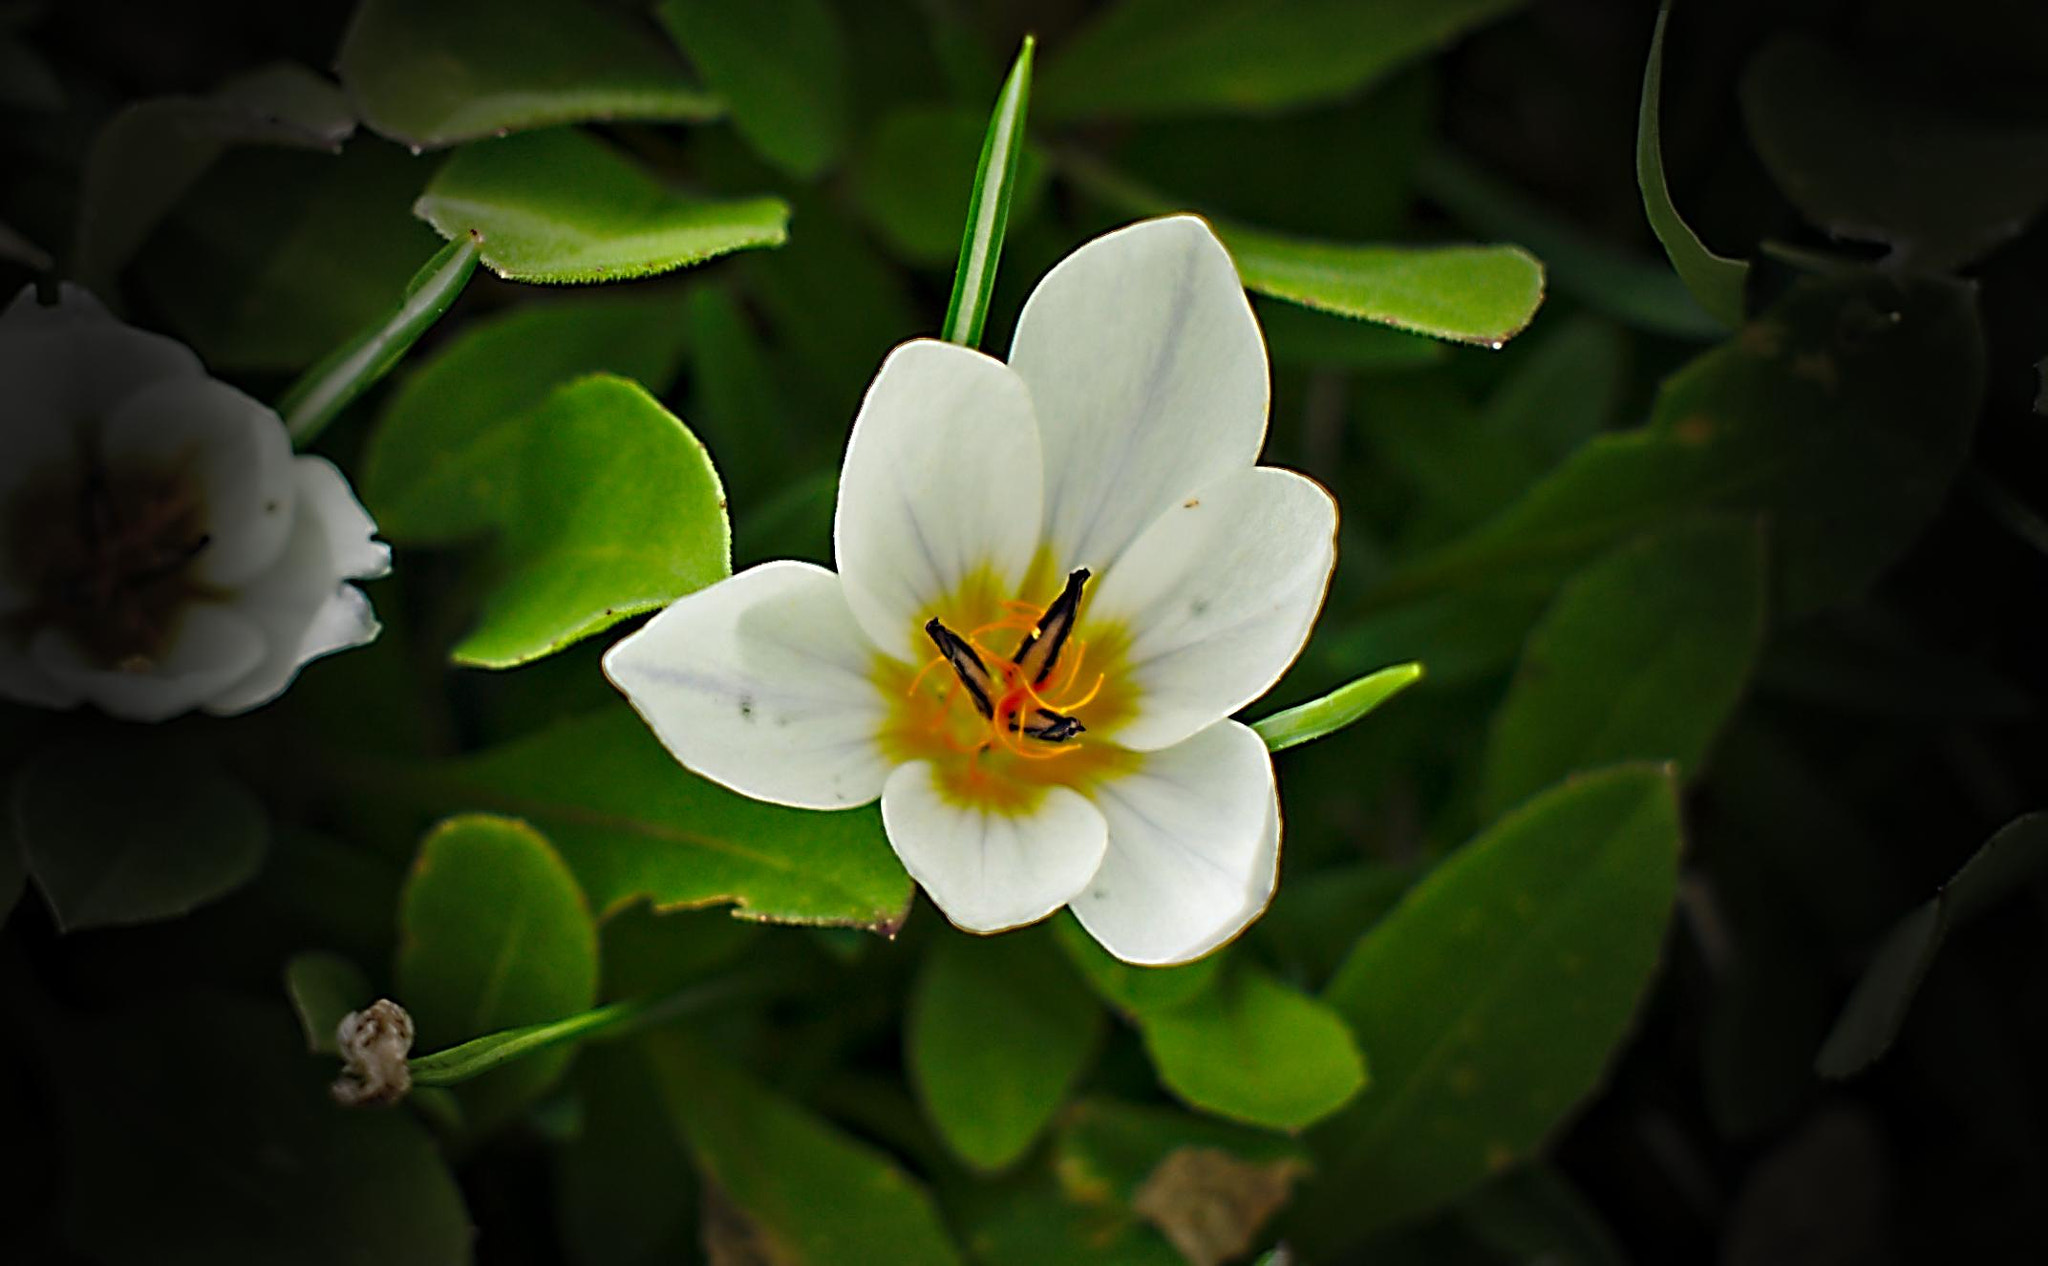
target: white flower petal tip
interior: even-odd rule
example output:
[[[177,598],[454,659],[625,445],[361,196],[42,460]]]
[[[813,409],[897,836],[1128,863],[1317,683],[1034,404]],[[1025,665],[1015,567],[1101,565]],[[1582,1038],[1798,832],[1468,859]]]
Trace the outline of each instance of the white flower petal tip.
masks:
[[[50,308],[25,291],[0,316],[0,368],[17,408],[0,438],[0,513],[38,528],[0,543],[0,605],[11,627],[0,643],[0,697],[52,708],[88,703],[124,720],[155,721],[196,709],[220,715],[242,712],[274,699],[312,658],[372,641],[379,628],[366,598],[346,582],[387,571],[390,556],[340,472],[324,459],[294,456],[283,423],[271,409],[206,374],[189,348],[122,324],[86,293],[68,285]]]
[[[1021,313],[1009,361],[1028,386],[1040,422],[1046,472],[1046,527],[1054,553],[1069,566],[1107,567],[1149,523],[1188,492],[1254,462],[1263,442],[1270,399],[1266,347],[1233,262],[1205,221],[1186,215],[1141,222],[1097,238],[1069,255],[1038,284]]]
[[[978,804],[963,798],[929,761],[905,763],[889,776],[882,798],[883,820],[892,845],[908,871],[947,918],[961,929],[985,935],[1034,923],[1057,911],[1082,890],[1101,865],[1108,841],[1104,815],[1082,795],[1064,786],[1043,787],[1020,804]]]
[[[1164,967],[1203,958],[1242,932],[1266,907],[1276,886],[1280,839],[1279,806],[1269,753],[1255,732],[1235,722],[1222,722],[1173,747],[1148,754],[1137,768],[1090,793],[1109,826],[1109,847],[1100,870],[1070,904],[1083,927],[1114,956],[1133,964]]]
[[[1037,427],[1028,391],[1009,366],[978,352],[930,339],[900,345],[884,361],[862,404],[848,442],[835,517],[835,551],[850,607],[876,646],[910,662],[925,658],[923,624],[946,600],[972,584],[993,585],[1013,597],[1038,547],[1043,479]]]
[[[877,654],[854,619],[837,576],[812,564],[785,561],[760,565],[679,600],[606,652],[603,668],[678,761],[701,775],[756,799],[798,808],[837,809],[867,804],[880,795],[892,764],[878,745],[887,702],[870,675]]]

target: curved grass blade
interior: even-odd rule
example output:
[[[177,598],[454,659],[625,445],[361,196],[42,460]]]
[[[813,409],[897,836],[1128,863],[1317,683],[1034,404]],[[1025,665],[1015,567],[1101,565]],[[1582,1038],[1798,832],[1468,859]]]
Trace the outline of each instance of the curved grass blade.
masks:
[[[1383,669],[1354,681],[1322,697],[1262,719],[1251,726],[1273,752],[1318,739],[1354,723],[1423,677],[1425,668],[1417,661]]]
[[[1637,176],[1648,220],[1685,287],[1711,315],[1732,328],[1742,325],[1744,311],[1743,296],[1749,263],[1713,254],[1683,220],[1671,199],[1661,152],[1660,107],[1663,41],[1671,3],[1663,0],[1657,17],[1645,71],[1639,109],[1636,160]]]
[[[410,281],[399,303],[382,321],[366,329],[321,360],[289,388],[279,403],[279,410],[296,445],[307,445],[343,408],[387,373],[405,353],[456,301],[475,269],[480,256],[480,242],[472,233],[450,242],[432,257]]]
[[[985,321],[1023,149],[1035,39],[1028,34],[1000,93],[984,139],[968,210],[954,284],[943,326],[944,340],[972,348],[977,347]]]

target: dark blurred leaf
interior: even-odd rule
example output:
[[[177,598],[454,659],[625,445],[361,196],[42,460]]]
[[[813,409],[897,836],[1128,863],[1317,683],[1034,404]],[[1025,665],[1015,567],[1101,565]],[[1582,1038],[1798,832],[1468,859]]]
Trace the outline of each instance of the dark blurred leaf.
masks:
[[[599,1044],[582,1051],[571,1079],[582,1112],[582,1130],[557,1152],[555,1188],[563,1245],[570,1260],[581,1266],[646,1266],[690,1260],[692,1247],[688,1234],[696,1184],[686,1152],[665,1119],[666,1111],[644,1058],[629,1046]]]
[[[836,1129],[672,1029],[652,1035],[642,1043],[671,1122],[704,1176],[750,1225],[748,1229],[777,1266],[870,1261],[903,1264],[954,1263],[960,1260],[926,1191],[882,1153]]]
[[[688,417],[694,430],[709,446],[727,491],[743,514],[755,495],[790,486],[792,471],[801,467],[809,451],[822,448],[811,429],[797,426],[785,401],[786,389],[779,377],[779,366],[765,350],[752,317],[725,288],[701,284],[690,288],[681,317],[690,349]]]
[[[13,824],[13,812],[0,813],[0,930],[4,928],[21,898],[26,884],[26,866]]]
[[[1373,1056],[1377,1084],[1348,1111],[1319,1128],[1316,1139],[1326,1167],[1304,1195],[1304,1232],[1326,1247],[1430,1212],[1527,1156],[1596,1084],[1624,1034],[1655,969],[1674,894],[1679,841],[1675,787],[1669,771],[1638,765],[1609,769],[1556,787],[1495,824],[1440,865],[1362,939],[1324,993]]]
[[[1077,1266],[1186,1266],[1186,1261],[1158,1232],[1121,1207],[1088,1206],[1066,1197],[1049,1178],[1038,1177],[1000,1187],[982,1185],[964,1194],[961,1218],[967,1247],[982,1266],[1042,1266],[1046,1263],[1073,1263]]]
[[[315,1054],[339,1055],[337,1028],[347,1013],[365,1008],[377,999],[361,969],[344,957],[324,951],[308,951],[294,955],[285,965],[284,986],[304,1033],[308,1049]]]
[[[1555,1169],[1534,1163],[1509,1173],[1481,1188],[1458,1209],[1458,1218],[1474,1238],[1498,1251],[1506,1260],[1555,1266],[1626,1266],[1628,1259],[1617,1240],[1585,1198]]]
[[[1306,1170],[1311,1157],[1298,1139],[1161,1106],[1131,1104],[1094,1096],[1075,1103],[1061,1118],[1054,1169],[1067,1195],[1089,1205],[1128,1207],[1157,1167],[1172,1153],[1187,1149],[1217,1150],[1249,1163],[1289,1162]]]
[[[52,256],[21,233],[5,223],[0,223],[0,261],[16,263],[38,272],[50,270],[54,262]]]
[[[955,1153],[980,1170],[1001,1170],[1020,1158],[1048,1123],[1081,1072],[1103,1029],[1101,1008],[1046,936],[1015,933],[991,939],[948,934],[927,953],[906,1007],[905,1057],[911,1082],[938,1132]]]
[[[512,10],[485,0],[365,0],[356,7],[337,56],[337,70],[368,125],[389,137],[421,148],[571,122],[611,119],[694,121],[716,117],[723,108],[718,99],[690,81],[677,60],[644,24],[615,7],[583,0],[528,0]]]
[[[413,1016],[417,1030],[416,1053],[432,1052],[499,1031],[561,1018],[589,1008],[595,1000],[598,974],[597,943],[589,907],[570,872],[545,838],[518,820],[475,814],[449,819],[425,838],[401,899],[401,935],[394,966],[397,999]],[[560,1051],[520,1059],[466,1086],[461,1095],[468,1117],[487,1126],[507,1118],[541,1094],[565,1069],[570,1052]]]
[[[702,980],[711,970],[723,966],[758,943],[765,929],[757,924],[734,918],[727,909],[659,912],[644,902],[613,912],[601,924],[602,996],[611,999],[647,997],[673,993]]]
[[[414,207],[447,240],[474,233],[482,245],[483,264],[507,280],[557,283],[614,281],[689,266],[733,251],[780,245],[786,239],[789,207],[777,198],[706,200],[678,194],[610,146],[573,129],[561,127],[463,146],[443,164]]]
[[[270,830],[265,809],[249,791],[188,746],[149,738],[103,738],[93,742],[73,742],[45,749],[14,771],[8,806],[27,868],[64,931],[173,919],[226,895],[255,877],[268,846]]]
[[[1331,99],[1357,90],[1402,65],[1452,42],[1469,30],[1518,7],[1519,0],[1384,0],[1366,5],[1350,0],[1308,0],[1277,6],[1262,0],[1224,0],[1194,8],[1174,0],[1124,0],[1101,14],[1058,50],[1045,75],[1044,97],[1046,118],[1121,117],[1226,111],[1269,112]]]
[[[283,1006],[263,1007],[221,996],[187,994],[83,1023],[62,1033],[58,1103],[70,1133],[61,1157],[69,1175],[63,1219],[72,1249],[113,1266],[215,1266],[227,1262],[291,1262],[314,1266],[457,1266],[470,1261],[472,1229],[455,1182],[417,1121],[408,1112],[341,1111],[325,1093],[332,1066],[306,1056]]]
[[[1684,220],[1673,203],[1664,167],[1661,116],[1663,45],[1671,0],[1663,0],[1657,17],[1643,79],[1638,118],[1636,150],[1636,174],[1648,219],[1676,272],[1700,306],[1731,329],[1740,325],[1744,316],[1744,289],[1748,272],[1747,262],[1713,254]]]
[[[136,260],[135,276],[151,302],[161,308],[175,333],[192,343],[212,368],[297,373],[383,314],[438,245],[434,234],[407,214],[429,173],[429,165],[373,138],[359,136],[338,157],[264,150],[231,153],[209,172]]]
[[[1774,556],[1774,609],[1790,618],[1860,594],[1920,532],[1942,502],[1967,450],[1983,390],[1982,346],[1971,290],[1961,284],[1931,279],[1870,276],[1801,283],[1731,342],[1700,357],[1665,383],[1647,427],[1597,437],[1517,502],[1466,537],[1415,562],[1381,591],[1383,604],[1508,576],[1561,578],[1561,567],[1702,506],[1766,515]]]
[[[454,802],[516,815],[547,831],[601,917],[640,897],[659,907],[691,907],[730,903],[743,918],[895,929],[907,914],[913,886],[887,843],[875,808],[830,813],[794,810],[754,801],[699,778],[679,766],[631,710],[621,707],[563,723],[545,733],[419,774],[418,785],[438,803]]]
[[[87,159],[79,201],[76,258],[77,277],[89,288],[111,296],[119,271],[167,212],[187,194],[206,169],[232,145],[260,145],[336,152],[355,128],[355,116],[335,86],[301,67],[280,63],[232,80],[207,97],[168,97],[134,103],[112,117],[95,138]]]
[[[1214,986],[1173,1007],[1144,1011],[1137,1016],[1148,1051],[1163,1083],[1190,1105],[1226,1118],[1275,1129],[1298,1130],[1337,1111],[1366,1085],[1365,1063],[1346,1023],[1327,1005],[1300,992],[1247,963],[1224,972]]]
[[[655,392],[665,391],[679,366],[687,329],[673,297],[601,293],[524,306],[470,325],[401,380],[385,409],[365,458],[359,486],[384,535],[402,544],[444,544],[477,536],[504,521],[513,507],[531,414],[559,387],[588,374],[610,373],[635,380]]]
[[[833,11],[821,0],[751,0],[744,4],[717,3],[712,0],[663,0],[659,7],[660,20],[726,104],[735,127],[762,156],[796,178],[814,179],[834,163],[843,147],[849,111],[844,40]]]
[[[2048,813],[2030,813],[2009,823],[1981,846],[1932,899],[1900,920],[1883,939],[1815,1059],[1815,1069],[1825,1077],[1842,1078],[1855,1074],[1883,1055],[1895,1039],[1918,989],[1949,932],[2036,875],[2048,860]]]
[[[1422,191],[1473,232],[1519,243],[1541,259],[1553,287],[1632,327],[1676,337],[1706,340],[1724,335],[1723,325],[1701,307],[1670,268],[1620,251],[1530,200],[1492,175],[1446,150],[1425,157],[1418,172]]]
[[[1897,85],[1851,64],[1829,48],[1803,37],[1781,35],[1756,56],[1742,77],[1741,100],[1751,140],[1780,187],[1810,220],[1836,237],[1886,243],[1901,269],[1946,270],[1965,265],[2021,231],[2048,200],[2048,127],[1981,122],[1916,102]]]
[[[1212,986],[1224,957],[1216,953],[1188,963],[1170,967],[1141,967],[1122,962],[1102,948],[1071,915],[1063,912],[1053,920],[1055,935],[1068,956],[1097,995],[1119,1012],[1133,1016],[1180,1005]]]
[[[894,110],[879,121],[864,144],[854,173],[854,192],[862,212],[896,254],[910,263],[934,267],[955,261],[962,242],[962,211],[970,193],[988,120],[969,108],[914,105]],[[1010,216],[1025,219],[1043,196],[1048,172],[1036,150],[1026,147],[1019,158]]]
[[[1314,988],[1325,984],[1360,936],[1390,910],[1417,878],[1410,866],[1373,862],[1357,862],[1288,876],[1267,912],[1253,926],[1252,935],[1269,947],[1279,964],[1298,980]]]
[[[1682,781],[1696,768],[1744,692],[1765,632],[1765,538],[1755,522],[1727,516],[1702,516],[1604,555],[1567,581],[1529,638],[1512,684],[1495,718],[1482,766],[1481,815],[1492,818],[1570,773],[1631,760],[1671,761]]]

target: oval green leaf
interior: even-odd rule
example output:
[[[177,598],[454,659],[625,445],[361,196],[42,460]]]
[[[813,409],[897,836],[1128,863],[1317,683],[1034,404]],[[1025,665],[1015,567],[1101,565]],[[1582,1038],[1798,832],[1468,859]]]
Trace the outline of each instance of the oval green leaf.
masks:
[[[1377,1085],[1315,1136],[1327,1166],[1305,1198],[1307,1227],[1328,1251],[1341,1239],[1426,1214],[1528,1155],[1597,1083],[1654,972],[1675,892],[1679,836],[1675,783],[1668,769],[1627,765],[1562,784],[1504,818],[1446,860],[1362,938],[1323,995],[1373,1053]]]
[[[1049,1122],[1078,1077],[1103,1028],[1101,1008],[1059,953],[1041,935],[1023,934],[984,938],[946,933],[926,956],[907,1004],[905,1046],[911,1082],[939,1134],[958,1156],[980,1170],[1001,1170],[1018,1160]]]
[[[1145,1012],[1138,1017],[1147,1050],[1163,1084],[1192,1106],[1225,1118],[1279,1130],[1298,1130],[1326,1117],[1351,1100],[1366,1083],[1365,1063],[1349,1028],[1332,1008],[1247,965],[1236,965],[1212,987],[1176,1007]]]
[[[514,281],[560,283],[615,281],[685,267],[732,251],[781,245],[786,239],[789,207],[773,197],[726,200],[696,199],[677,193],[606,144],[573,129],[551,129],[470,144],[450,156],[413,208],[447,240],[473,235],[481,242],[482,260],[498,276]]]
[[[597,938],[589,907],[573,876],[545,838],[521,821],[474,813],[445,821],[425,838],[400,898],[400,941],[393,964],[398,1000],[414,1016],[417,1049],[433,1050],[506,1029],[560,1019],[593,1006],[598,980]],[[503,1120],[546,1090],[567,1065],[567,1052],[512,1063],[465,1088],[463,1098],[467,1118],[483,1127]]]
[[[674,55],[623,11],[582,0],[530,0],[513,9],[485,0],[363,0],[355,9],[337,57],[337,70],[370,128],[417,148],[439,147],[459,141],[572,122],[617,119],[692,121],[717,117],[722,107],[717,98],[691,81]]]

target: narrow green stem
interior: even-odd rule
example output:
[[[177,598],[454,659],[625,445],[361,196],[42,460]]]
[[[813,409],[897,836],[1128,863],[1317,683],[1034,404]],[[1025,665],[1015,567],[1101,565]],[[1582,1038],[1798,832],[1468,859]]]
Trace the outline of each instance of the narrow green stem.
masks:
[[[986,319],[1025,139],[1025,126],[1035,39],[1027,34],[1021,50],[1001,90],[986,133],[968,209],[954,284],[943,326],[944,340],[972,348],[978,345]]]

